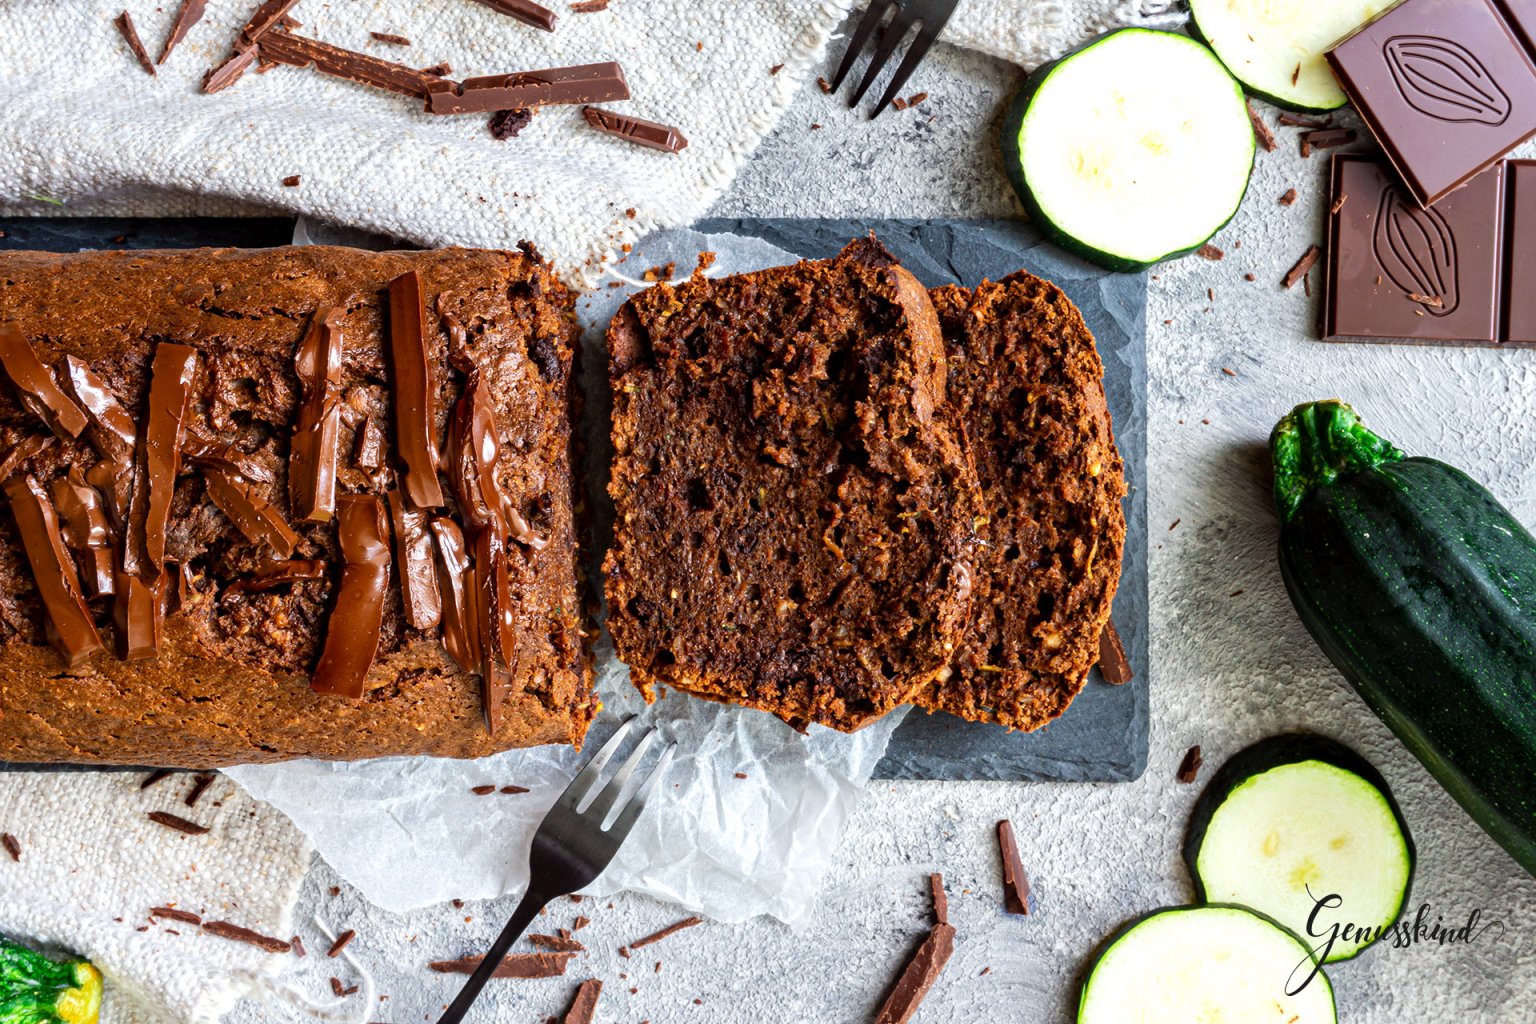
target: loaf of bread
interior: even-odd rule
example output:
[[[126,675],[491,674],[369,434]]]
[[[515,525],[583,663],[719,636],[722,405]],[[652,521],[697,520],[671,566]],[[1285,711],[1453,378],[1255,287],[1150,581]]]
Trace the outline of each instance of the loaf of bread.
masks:
[[[468,757],[539,743],[579,743],[597,706],[582,624],[571,448],[573,298],[536,252],[452,251],[376,254],[336,248],[0,255],[0,469],[10,513],[0,513],[0,760],[206,767],[300,757],[348,759],[405,753]]]
[[[641,291],[622,307],[608,331],[615,453],[609,490],[616,506],[615,536],[606,561],[608,620],[618,654],[647,693],[657,683],[806,722],[850,730],[907,701],[947,668],[970,613],[980,493],[945,396],[946,374],[942,335],[926,290],[877,243],[862,239],[830,259],[712,280],[698,277]]]

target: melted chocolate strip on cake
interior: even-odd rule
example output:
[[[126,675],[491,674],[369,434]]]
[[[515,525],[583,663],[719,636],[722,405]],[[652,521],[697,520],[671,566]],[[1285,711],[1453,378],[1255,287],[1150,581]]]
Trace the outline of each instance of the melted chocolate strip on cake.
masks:
[[[290,500],[295,517],[301,521],[327,522],[334,513],[338,437],[340,426],[340,387],[343,347],[342,334],[336,321],[341,311],[336,306],[315,309],[308,332],[295,353],[295,370],[300,381],[303,397],[296,420],[290,451]]]
[[[494,527],[486,527],[477,531],[474,537],[473,563],[468,590],[473,590],[481,665],[484,713],[489,731],[494,734],[499,726],[501,705],[512,692],[513,678],[509,668],[515,645],[512,631],[513,613],[505,542]]]
[[[318,559],[290,559],[283,561],[273,561],[265,563],[248,576],[237,579],[228,585],[224,592],[228,594],[265,591],[294,583],[326,578],[326,562]]]
[[[213,502],[236,526],[246,538],[256,543],[266,543],[279,558],[291,558],[299,539],[276,508],[257,489],[257,485],[217,462],[195,460],[204,471],[204,481],[209,496]]]
[[[442,79],[428,90],[427,111],[434,114],[480,113],[555,104],[585,104],[629,99],[630,93],[622,69],[618,63],[611,61],[584,65],[472,78],[458,85]]]
[[[318,71],[335,77],[413,97],[426,98],[432,88],[452,85],[447,80],[404,65],[276,29],[265,33],[259,46],[260,55],[276,62],[298,67],[313,65]]]
[[[406,617],[412,626],[423,631],[434,629],[441,620],[442,605],[435,563],[433,538],[428,529],[428,513],[410,508],[398,490],[391,490],[387,497],[396,543],[396,556]]]
[[[419,274],[412,269],[389,284],[389,336],[392,374],[392,398],[397,445],[405,470],[403,481],[405,493],[417,509],[437,508],[445,503],[437,477],[438,453],[433,433],[436,390],[426,343],[425,311]]]
[[[340,587],[327,627],[324,647],[310,684],[315,692],[358,698],[363,694],[366,675],[377,653],[389,575],[388,527],[383,503],[371,495],[345,495],[338,500],[337,524],[344,565]]]
[[[48,639],[73,669],[103,647],[86,603],[77,572],[63,542],[54,508],[41,484],[31,474],[6,481],[5,489],[46,615]]]
[[[56,437],[50,434],[28,434],[15,444],[0,462],[0,483],[8,480],[33,458],[56,443]]]
[[[88,424],[85,414],[60,388],[19,327],[12,323],[0,323],[0,364],[18,392],[22,404],[62,438],[73,439],[85,430]]]
[[[61,521],[61,534],[67,547],[73,552],[87,598],[108,596],[114,593],[112,546],[114,541],[99,492],[87,483],[79,465],[71,465],[65,477],[55,478],[50,485],[53,501]]]
[[[132,461],[137,441],[137,429],[133,419],[118,397],[84,361],[70,354],[65,358],[67,383],[74,398],[83,409],[88,421],[87,438],[102,456],[111,461],[126,465]]]
[[[458,524],[450,519],[439,517],[431,520],[430,527],[436,541],[437,576],[441,593],[441,621],[443,629],[442,642],[448,654],[464,672],[477,672],[481,660],[478,651],[478,633],[471,594],[466,591],[466,581],[470,576],[471,564],[464,536]]]

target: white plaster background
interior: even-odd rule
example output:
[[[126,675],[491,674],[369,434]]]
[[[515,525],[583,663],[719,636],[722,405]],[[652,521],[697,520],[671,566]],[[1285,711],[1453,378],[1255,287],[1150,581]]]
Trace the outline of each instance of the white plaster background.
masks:
[[[1369,424],[1406,449],[1451,460],[1488,484],[1529,525],[1536,520],[1536,352],[1324,345],[1314,340],[1317,299],[1279,288],[1281,275],[1322,230],[1326,160],[1299,158],[1293,131],[1279,128],[1280,150],[1261,154],[1245,208],[1215,241],[1229,254],[1219,264],[1193,258],[1162,268],[1151,288],[1149,310],[1153,723],[1150,765],[1142,781],[1127,785],[879,784],[854,818],[815,923],[800,935],[774,924],[700,925],[624,961],[615,948],[677,918],[676,910],[638,897],[555,907],[547,924],[566,927],[579,912],[594,920],[580,936],[590,947],[562,980],[494,983],[484,1020],[533,1022],[562,1010],[578,980],[604,979],[599,1021],[837,1022],[867,1020],[928,920],[925,873],[944,871],[959,937],[955,957],[918,1016],[918,1022],[1044,1022],[1068,1019],[1078,972],[1093,945],[1131,914],[1192,897],[1177,850],[1196,788],[1174,783],[1175,768],[1189,744],[1202,743],[1209,766],[1268,733],[1302,726],[1340,736],[1374,760],[1391,783],[1413,828],[1419,854],[1414,896],[1455,917],[1476,906],[1507,923],[1505,935],[1471,947],[1380,949],[1332,970],[1343,1022],[1536,1022],[1536,883],[1484,835],[1373,716],[1311,644],[1289,606],[1276,570],[1264,442],[1274,421],[1296,401],[1335,395],[1357,404]],[[806,89],[713,213],[734,216],[1017,216],[994,145],[1001,109],[1023,76],[1012,66],[941,46],[911,85],[932,95],[920,108],[866,122],[814,88]],[[425,972],[425,962],[483,949],[512,907],[508,901],[393,915],[370,909],[317,862],[299,909],[360,933],[353,949],[376,972],[383,1001],[369,1019],[396,1022],[432,1020],[457,983]],[[999,817],[1013,818],[1039,903],[1032,918],[1003,915],[993,825]],[[312,956],[305,964],[317,994],[340,964]],[[270,1009],[247,1005],[231,1019],[244,1023],[274,1019]],[[1285,209],[1275,199],[1293,186],[1302,198]]]

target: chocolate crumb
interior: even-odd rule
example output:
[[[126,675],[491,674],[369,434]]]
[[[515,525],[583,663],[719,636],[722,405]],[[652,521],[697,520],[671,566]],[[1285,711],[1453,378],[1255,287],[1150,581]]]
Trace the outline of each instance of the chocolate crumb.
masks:
[[[522,794],[530,792],[528,788],[515,785],[507,785],[502,787],[499,792],[508,795]]]
[[[341,952],[356,936],[355,930],[348,929],[337,936],[325,955],[329,958],[336,958]]]
[[[283,177],[281,184],[286,187],[298,187],[301,183],[301,175],[296,174]]]
[[[586,898],[580,894],[571,894],[566,898],[573,903],[580,904]],[[610,903],[610,908],[613,906]]]
[[[0,847],[2,847],[15,863],[21,861],[21,847],[19,842],[14,835],[7,833],[0,833]]]
[[[907,109],[908,105],[907,100],[901,97],[896,97],[892,102],[893,109],[900,111]]]
[[[1182,518],[1176,518],[1170,525],[1167,531],[1172,532],[1182,522]]]
[[[623,958],[628,959],[630,958],[630,951],[628,947],[621,946],[618,950],[619,955]]]
[[[339,895],[341,889],[337,886],[330,886],[328,890],[330,896],[334,897]]]
[[[573,931],[578,931],[586,927],[590,924],[590,919],[584,916],[578,916],[573,923],[572,928]]]
[[[770,76],[777,76],[782,71],[786,64],[781,63],[771,67],[769,70]]]
[[[149,774],[140,784],[140,790],[148,789],[173,774],[172,770],[168,769],[158,769]]]
[[[264,935],[253,930],[224,921],[215,921],[202,924],[201,929],[204,933],[256,946],[270,952],[276,953],[289,952],[292,946],[289,942]]]
[[[1244,280],[1251,282],[1257,280],[1256,274],[1249,272],[1244,274]]]
[[[152,76],[156,76],[156,69],[139,36],[129,11],[124,10],[113,22],[143,69]]]
[[[450,901],[452,905],[456,908],[462,908],[464,905],[464,900],[455,898]]]
[[[194,807],[207,789],[213,782],[215,777],[212,773],[199,775],[196,779],[193,786],[183,801],[187,807]]]
[[[1442,308],[1444,304],[1443,299],[1437,296],[1429,296],[1411,292],[1406,294],[1406,298],[1411,301],[1420,303],[1424,305],[1436,308]]]
[[[208,832],[209,828],[173,814],[161,811],[148,812],[147,817],[152,821],[163,826],[183,833],[187,835],[201,835]]]
[[[488,795],[495,792],[497,788],[495,785],[478,785],[471,788],[472,793],[479,796]]]
[[[609,6],[610,0],[578,0],[578,2],[571,3],[569,9],[574,13],[595,13],[607,10]]]
[[[1319,258],[1320,248],[1315,244],[1310,246],[1287,273],[1282,280],[1283,287],[1289,289],[1306,277]]]
[[[1278,147],[1274,134],[1258,113],[1249,102],[1247,109],[1257,142],[1265,151],[1272,152]]]
[[[1238,375],[1236,371],[1230,368],[1226,367],[1222,367],[1221,370],[1223,374],[1228,376],[1235,377]]]
[[[991,966],[984,966],[982,970],[979,972],[978,977],[985,976],[991,972]]]
[[[1294,204],[1297,198],[1297,193],[1295,189],[1291,188],[1278,199],[1279,205],[1286,206]]]
[[[592,1024],[595,1017],[595,1011],[602,989],[602,982],[596,978],[583,981],[578,988],[568,1009],[559,1024]]]
[[[1193,783],[1196,779],[1203,763],[1202,748],[1198,744],[1191,747],[1186,753],[1177,771],[1177,781],[1184,784]]]
[[[1023,868],[1014,830],[1010,820],[1004,819],[997,822],[997,831],[1002,868],[1005,908],[1008,913],[1028,916],[1031,911],[1031,891],[1027,876]]]
[[[1196,254],[1210,261],[1219,261],[1225,258],[1223,250],[1208,242],[1198,249]]]
[[[820,123],[812,123],[810,126],[810,130],[814,131],[822,129],[823,125]]]
[[[510,108],[494,113],[489,120],[488,127],[491,135],[499,141],[517,137],[533,120],[533,110],[529,108]]]
[[[737,779],[746,779],[749,777],[747,773],[741,772],[736,772],[733,776]]]
[[[660,973],[662,966],[662,961],[656,961],[654,968],[653,973]]]
[[[953,926],[941,921],[933,926],[928,935],[910,957],[874,1018],[875,1024],[906,1024],[915,1014],[952,955],[956,931]],[[939,880],[937,888],[942,891],[942,879],[935,875]]]
[[[164,918],[194,925],[201,925],[202,919],[200,915],[172,907],[163,906],[150,908],[149,915],[153,918]]]
[[[343,995],[344,987],[339,978],[332,976],[329,980],[332,991],[335,996],[340,997]]]
[[[1345,204],[1348,198],[1348,193],[1339,196],[1330,207],[1330,214],[1337,215]]]
[[[929,97],[929,93],[925,91],[914,94],[906,100],[909,107],[915,107],[927,100]]]
[[[370,36],[375,40],[384,43],[401,46],[411,46],[412,42],[408,37],[397,34],[371,31]]]

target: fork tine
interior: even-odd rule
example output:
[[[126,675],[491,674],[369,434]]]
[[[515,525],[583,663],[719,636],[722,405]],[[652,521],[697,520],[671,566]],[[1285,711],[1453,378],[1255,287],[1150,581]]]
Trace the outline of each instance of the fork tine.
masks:
[[[628,834],[643,811],[651,794],[670,765],[676,750],[676,744],[671,744],[662,753],[651,773],[638,788],[634,796],[622,807],[608,831],[621,839]]]
[[[881,33],[878,43],[860,83],[849,102],[850,107],[856,106],[875,81],[896,47],[906,35],[912,25],[912,21],[899,9]]]
[[[872,0],[851,37],[843,57],[832,79],[831,90],[835,91],[839,88],[851,69],[858,54],[863,48],[868,38],[890,8],[895,5],[896,0]]]
[[[938,28],[931,28],[925,24],[917,35],[891,80],[885,92],[870,114],[870,119],[877,117],[893,100],[931,47],[938,34]]]
[[[622,744],[636,719],[633,715],[621,724],[607,742],[595,753],[587,764],[573,779],[559,798],[558,802],[574,809],[590,791],[603,770]]]
[[[654,727],[644,735],[626,761],[586,807],[577,809],[587,818],[600,824],[605,821],[614,805],[619,801],[630,779],[644,758],[657,735]]]

